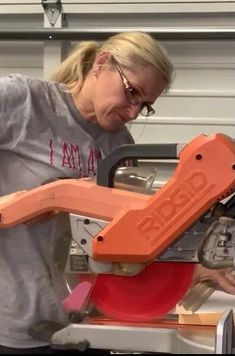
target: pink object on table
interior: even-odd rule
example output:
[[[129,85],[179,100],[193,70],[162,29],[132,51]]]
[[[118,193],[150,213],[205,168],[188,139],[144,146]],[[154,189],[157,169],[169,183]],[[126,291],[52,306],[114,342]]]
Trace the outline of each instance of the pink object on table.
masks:
[[[86,306],[91,291],[93,286],[93,284],[86,281],[80,283],[73,289],[71,294],[66,297],[63,302],[64,309],[67,311],[76,311],[84,309],[84,306]]]

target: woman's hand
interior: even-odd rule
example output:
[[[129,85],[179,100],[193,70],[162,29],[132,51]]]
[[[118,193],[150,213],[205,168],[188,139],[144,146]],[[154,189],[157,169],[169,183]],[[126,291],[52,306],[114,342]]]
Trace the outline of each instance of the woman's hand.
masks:
[[[217,269],[219,270],[208,269],[199,264],[198,264],[195,269],[193,280],[193,286],[199,282],[204,282],[202,281],[210,280],[214,283],[217,288],[215,289],[221,289],[225,292],[229,294],[235,295],[235,275],[233,275],[229,269]]]

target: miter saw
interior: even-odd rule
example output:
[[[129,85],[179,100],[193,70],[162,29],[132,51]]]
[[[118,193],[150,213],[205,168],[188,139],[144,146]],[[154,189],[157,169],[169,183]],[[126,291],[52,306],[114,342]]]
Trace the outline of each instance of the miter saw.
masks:
[[[116,149],[100,163],[95,183],[92,179],[59,179],[28,191],[18,192],[17,196],[0,206],[0,227],[6,228],[20,224],[50,211],[59,212],[55,235],[54,252],[52,271],[55,287],[71,320],[71,324],[63,326],[42,322],[35,331],[39,331],[46,326],[51,327],[50,342],[57,348],[74,348],[82,351],[88,347],[105,349],[152,352],[181,352],[198,353],[213,350],[182,342],[182,327],[174,321],[167,321],[167,315],[184,296],[189,292],[196,263],[200,263],[208,268],[234,268],[235,222],[234,218],[235,162],[235,144],[231,138],[221,133],[211,135],[199,135],[186,145],[168,144],[124,145]],[[141,159],[177,160],[176,168],[168,181],[158,189],[154,189],[154,177],[145,180],[145,191],[138,192],[138,187],[130,184],[127,191],[124,184],[115,185],[117,169],[126,160],[137,161]],[[167,344],[175,344],[169,349],[160,347],[165,336]],[[213,336],[217,335],[217,345],[219,339],[218,332],[208,330]],[[225,337],[222,332],[220,340]],[[157,334],[160,329],[161,335]]]

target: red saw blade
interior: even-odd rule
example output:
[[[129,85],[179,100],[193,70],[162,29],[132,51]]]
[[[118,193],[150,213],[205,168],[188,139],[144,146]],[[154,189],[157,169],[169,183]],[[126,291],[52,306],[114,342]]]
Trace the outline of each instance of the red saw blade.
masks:
[[[131,277],[111,275],[106,274],[98,276],[91,296],[91,300],[97,310],[107,317],[114,318],[118,320],[129,321],[139,321],[137,322],[152,321],[161,318],[167,314],[185,295],[192,281],[194,267],[194,263],[170,262],[153,262],[144,269],[146,270],[135,276]]]

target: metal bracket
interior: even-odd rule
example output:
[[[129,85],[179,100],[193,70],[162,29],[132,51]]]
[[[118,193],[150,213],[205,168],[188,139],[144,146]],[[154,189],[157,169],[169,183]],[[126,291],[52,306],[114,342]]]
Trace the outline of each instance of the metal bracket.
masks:
[[[225,311],[217,324],[216,330],[215,349],[215,353],[218,354],[234,354],[234,341],[235,333],[234,329],[233,310],[229,309]]]
[[[62,10],[62,7],[61,0],[42,0],[41,3],[42,5],[49,22],[50,22],[51,26],[54,26],[60,15]]]

